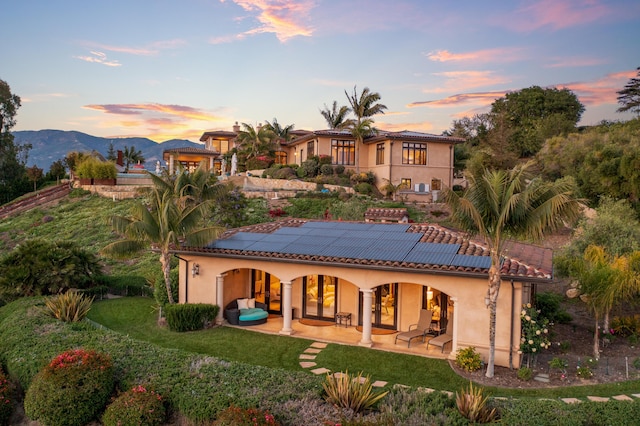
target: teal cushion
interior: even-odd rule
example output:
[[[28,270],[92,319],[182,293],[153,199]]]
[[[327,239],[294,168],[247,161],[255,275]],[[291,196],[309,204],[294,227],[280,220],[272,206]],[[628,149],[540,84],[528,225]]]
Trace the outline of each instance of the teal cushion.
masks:
[[[241,321],[250,321],[263,319],[268,317],[268,313],[262,309],[258,308],[252,308],[248,309],[241,309],[239,319]]]

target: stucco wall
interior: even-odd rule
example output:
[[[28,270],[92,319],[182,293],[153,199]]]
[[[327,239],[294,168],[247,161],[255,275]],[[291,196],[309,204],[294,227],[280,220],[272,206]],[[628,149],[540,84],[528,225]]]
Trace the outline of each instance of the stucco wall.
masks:
[[[398,296],[398,330],[406,330],[410,324],[416,323],[421,303],[421,286],[430,286],[449,295],[451,302],[455,301],[454,319],[457,348],[474,346],[487,361],[489,334],[489,312],[484,303],[488,279],[447,275],[436,275],[422,272],[406,272],[375,270],[365,270],[359,267],[283,263],[272,261],[238,258],[217,258],[200,256],[189,258],[200,264],[200,276],[188,276],[190,303],[216,303],[216,276],[225,274],[223,307],[234,298],[250,296],[250,281],[249,270],[253,268],[264,270],[284,282],[293,281],[292,296],[293,306],[300,316],[302,305],[302,276],[317,274],[333,276],[340,278],[338,310],[352,312],[355,323],[358,315],[358,289],[372,289],[382,284],[400,282]],[[514,344],[513,359],[514,367],[518,366],[517,346],[519,342],[520,328],[519,314],[521,303],[519,283],[515,283],[513,294],[510,282],[503,282],[498,303],[496,338],[496,365],[509,366],[509,345]],[[181,300],[184,301],[185,262],[180,262]],[[235,268],[241,271],[234,273]]]

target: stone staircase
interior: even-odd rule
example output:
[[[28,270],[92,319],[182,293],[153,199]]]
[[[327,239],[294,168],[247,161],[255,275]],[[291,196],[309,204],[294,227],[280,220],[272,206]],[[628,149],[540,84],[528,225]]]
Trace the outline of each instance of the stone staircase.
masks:
[[[34,193],[18,201],[7,204],[0,207],[0,220],[13,216],[37,207],[42,206],[61,199],[67,196],[71,190],[68,184],[59,184]]]

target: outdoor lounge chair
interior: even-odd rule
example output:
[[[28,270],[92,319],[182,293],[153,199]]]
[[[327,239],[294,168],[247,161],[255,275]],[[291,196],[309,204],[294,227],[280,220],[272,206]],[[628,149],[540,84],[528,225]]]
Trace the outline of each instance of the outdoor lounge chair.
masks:
[[[427,351],[430,345],[434,346],[441,347],[441,352],[444,352],[444,348],[446,344],[452,342],[453,337],[452,322],[452,317],[447,322],[446,326],[446,330],[444,334],[439,335],[432,338],[427,342]]]
[[[412,339],[416,338],[421,337],[423,342],[425,341],[425,338],[430,329],[432,315],[432,311],[430,310],[421,309],[418,323],[410,325],[408,331],[398,333],[395,338],[394,342],[396,345],[398,340],[407,341],[409,347]]]

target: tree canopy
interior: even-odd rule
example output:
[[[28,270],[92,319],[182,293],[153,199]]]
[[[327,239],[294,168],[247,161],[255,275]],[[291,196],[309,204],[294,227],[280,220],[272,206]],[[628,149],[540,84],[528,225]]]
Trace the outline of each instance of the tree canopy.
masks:
[[[623,112],[630,111],[640,116],[640,67],[638,67],[637,77],[631,78],[627,84],[625,85],[623,89],[617,92],[618,96],[617,101],[622,106],[618,108],[617,112]]]
[[[19,196],[29,191],[30,186],[26,176],[26,154],[30,146],[16,146],[14,143],[14,137],[11,130],[16,123],[16,114],[21,105],[21,100],[19,96],[12,93],[9,84],[0,79],[0,204],[6,203]]]

